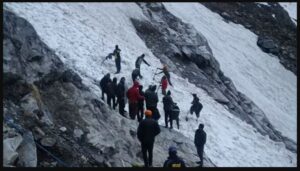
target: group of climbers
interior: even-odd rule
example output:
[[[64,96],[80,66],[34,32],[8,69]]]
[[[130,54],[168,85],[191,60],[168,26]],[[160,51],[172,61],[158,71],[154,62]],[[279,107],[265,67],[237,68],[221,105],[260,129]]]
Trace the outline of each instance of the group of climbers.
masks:
[[[104,100],[104,94],[107,94],[107,104],[115,110],[118,105],[119,113],[126,118],[125,112],[126,114],[125,107],[127,98],[128,100],[128,112],[130,119],[135,120],[136,116],[139,123],[137,131],[137,137],[141,143],[142,151],[145,167],[152,167],[153,149],[155,138],[160,132],[160,128],[158,122],[161,116],[157,107],[159,100],[158,95],[156,91],[160,86],[162,90],[161,92],[164,96],[162,100],[165,117],[165,126],[167,129],[170,121],[170,129],[173,129],[173,121],[175,120],[179,130],[179,118],[180,110],[177,104],[172,99],[170,90],[167,91],[168,84],[172,85],[169,72],[166,65],[161,68],[156,68],[163,71],[158,73],[154,73],[154,77],[159,74],[164,73],[160,81],[159,87],[155,85],[149,85],[148,89],[144,92],[143,89],[143,85],[140,85],[137,78],[143,79],[140,69],[142,62],[149,66],[151,65],[145,60],[145,53],[136,58],[135,64],[135,68],[132,72],[131,76],[132,76],[133,85],[128,90],[125,81],[125,77],[121,78],[118,84],[115,76],[112,81],[108,72],[100,81],[100,87],[102,91],[102,100]],[[195,144],[200,160],[199,164],[202,168],[203,162],[203,149],[206,139],[206,135],[203,129],[204,125],[200,124],[195,136]],[[185,167],[185,163],[177,155],[177,151],[175,147],[169,147],[169,158],[164,162],[164,167]],[[121,58],[120,53],[121,51],[116,44],[114,52],[108,55],[105,59],[111,59],[114,55],[117,71],[115,74],[121,73]],[[190,109],[190,114],[196,113],[196,117],[198,118],[203,107],[196,94],[193,94],[193,98],[192,105]],[[146,107],[146,111],[144,107],[144,103]]]

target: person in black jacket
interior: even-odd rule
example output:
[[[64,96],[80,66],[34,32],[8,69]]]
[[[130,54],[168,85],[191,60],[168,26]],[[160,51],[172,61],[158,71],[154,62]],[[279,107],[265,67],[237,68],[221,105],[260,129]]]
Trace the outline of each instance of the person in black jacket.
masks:
[[[204,130],[203,131],[204,126],[205,125],[201,123],[200,125],[199,123],[199,128],[196,130],[195,135],[194,143],[197,149],[197,152],[199,157],[201,161],[200,162],[200,167],[204,166],[203,165],[203,158],[204,146],[206,142],[206,134]]]
[[[144,59],[145,55],[145,54],[140,55],[142,56],[137,57],[137,58],[135,62],[135,67],[140,69],[141,63],[143,62],[149,66],[151,65]]]
[[[115,49],[113,53],[115,57],[115,62],[117,70],[115,74],[116,74],[120,73],[121,67],[121,58],[120,54],[121,50],[118,48],[118,44],[117,46],[116,44]]]
[[[117,92],[116,90],[117,99],[117,103],[119,106],[119,113],[123,116],[125,117],[125,109],[124,111],[125,106],[126,96],[125,97],[126,92],[125,83],[125,77],[122,77],[120,81],[117,86]]]
[[[168,122],[170,119],[171,114],[173,106],[173,102],[174,103],[171,96],[171,91],[169,90],[166,95],[166,96],[163,97],[163,101],[165,116],[165,127],[168,128]]]
[[[151,112],[153,113],[152,118],[157,121],[160,117],[160,114],[157,108],[157,104],[159,100],[158,97],[157,93],[155,92],[156,88],[156,85],[153,85],[151,86],[149,92],[148,89],[145,93],[146,108],[149,110],[153,111]]]
[[[176,147],[172,146],[169,149],[169,155],[168,159],[164,162],[164,166],[162,167],[173,168],[182,168],[186,167],[185,164],[185,163],[181,158],[177,156],[177,151]]]
[[[139,124],[137,131],[137,136],[139,140],[141,143],[143,158],[145,167],[152,167],[153,149],[155,140],[155,136],[157,136],[160,132],[160,128],[157,122],[150,117],[152,117],[152,113],[150,110],[146,110],[145,113],[146,118],[142,121]],[[147,154],[148,152],[148,156]]]
[[[133,83],[137,78],[138,77],[142,79],[143,78],[140,73],[140,69],[139,68],[135,68],[132,72],[132,77]]]
[[[203,106],[200,102],[199,99],[196,94],[192,94],[193,96],[193,101],[191,103],[192,105],[190,109],[190,114],[193,114],[195,112],[197,119],[200,117],[200,111],[202,110]]]
[[[141,122],[143,118],[144,114],[144,99],[140,99],[138,102],[138,115],[137,113],[138,122]],[[144,96],[145,93],[143,91],[143,87],[141,84],[139,87],[139,92],[141,96]]]
[[[100,83],[100,87],[102,92],[102,96],[101,99],[104,100],[104,94],[108,93],[107,92],[107,83],[112,80],[110,78],[110,73],[108,73],[101,79]]]
[[[113,101],[113,109],[115,109],[116,105],[116,99],[117,83],[117,79],[118,78],[114,77],[112,83],[110,80],[107,84],[107,103],[111,108],[111,101]]]

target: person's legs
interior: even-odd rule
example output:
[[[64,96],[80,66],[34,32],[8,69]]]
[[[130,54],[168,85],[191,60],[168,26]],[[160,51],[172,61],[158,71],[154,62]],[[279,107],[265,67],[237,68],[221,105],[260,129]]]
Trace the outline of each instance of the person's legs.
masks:
[[[168,123],[169,115],[168,111],[165,110],[164,113],[165,111],[165,127],[168,128]]]
[[[124,99],[120,99],[119,102],[119,113],[123,116],[125,116],[124,110],[125,106],[125,100]]]
[[[114,96],[112,98],[113,104],[113,108],[115,111],[116,107],[116,97]]]
[[[149,166],[148,163],[147,151],[147,147],[146,144],[142,143],[141,142],[142,152],[144,162],[144,166],[147,167]]]
[[[179,130],[179,117],[177,117],[176,120],[177,126]]]
[[[200,167],[204,166],[203,165],[203,152],[204,146],[200,147],[197,147],[197,152],[199,157],[201,161],[200,162]]]
[[[148,151],[149,155],[148,158],[149,162],[149,166],[152,166],[153,152],[154,141],[153,143],[149,143],[148,146]]]
[[[111,108],[111,103],[112,97],[108,95],[107,96],[107,103]]]
[[[115,73],[120,73],[121,67],[121,61],[120,60],[116,60],[115,62],[116,64],[117,72]]]
[[[101,99],[104,100],[104,91],[105,90],[101,89],[102,93],[102,95]]]

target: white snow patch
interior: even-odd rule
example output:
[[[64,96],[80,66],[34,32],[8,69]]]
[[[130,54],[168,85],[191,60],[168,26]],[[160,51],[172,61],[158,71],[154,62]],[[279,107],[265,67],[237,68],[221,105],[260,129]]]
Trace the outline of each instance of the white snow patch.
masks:
[[[211,47],[215,57],[219,61],[222,71],[231,78],[238,90],[250,97],[264,112],[274,126],[285,135],[296,141],[297,137],[297,123],[296,119],[297,113],[297,99],[296,94],[297,90],[297,86],[296,82],[297,78],[293,73],[285,69],[279,62],[278,58],[271,56],[268,54],[263,52],[257,45],[257,36],[250,31],[239,25],[232,23],[225,23],[217,13],[214,13],[202,5],[197,3],[182,3],[178,4],[174,3],[166,3],[166,8],[172,13],[187,23],[191,23],[203,35],[207,38],[208,42]]]
[[[134,68],[134,62],[137,56],[143,53],[148,53],[146,60],[150,63],[151,67],[142,65],[141,70],[144,79],[140,81],[146,89],[149,84],[155,83],[152,79],[156,68],[161,66],[159,59],[155,57],[138,36],[129,19],[132,17],[140,19],[145,19],[139,7],[133,3],[5,3],[11,9],[21,16],[27,19],[35,28],[37,32],[45,43],[55,50],[64,63],[79,73],[83,78],[84,83],[88,85],[94,92],[99,94],[100,100],[100,90],[95,84],[95,80],[99,80],[105,73],[109,72],[114,73],[116,70],[114,65],[114,61],[107,61],[101,67],[100,64],[106,54],[112,51],[116,43],[121,49],[122,65],[121,74],[115,75],[118,79],[122,76],[125,76],[129,85],[132,85],[131,80],[131,72]],[[287,150],[283,143],[278,143],[271,140],[267,137],[255,132],[255,129],[250,125],[236,118],[221,105],[217,103],[201,89],[190,83],[185,79],[171,73],[172,81],[175,87],[169,87],[175,102],[177,102],[181,110],[181,127],[179,131],[193,141],[195,129],[199,126],[194,119],[190,118],[188,123],[184,119],[192,100],[191,92],[198,94],[204,106],[201,116],[201,122],[205,123],[205,129],[207,133],[207,143],[205,147],[205,152],[217,166],[296,166],[296,155]],[[178,8],[182,5],[182,10],[188,13],[202,6],[191,4],[174,4],[169,4],[168,7],[175,6]],[[213,24],[216,16],[210,15],[207,22],[203,26],[211,29],[212,34],[220,34]],[[91,127],[91,132],[88,136],[92,138],[91,142],[95,144],[104,137],[98,137],[97,130]],[[161,101],[158,106],[162,117],[158,123],[164,126],[164,114]],[[233,65],[240,65],[240,62],[236,60],[227,60]],[[225,39],[221,44],[226,48],[228,43]],[[251,64],[247,70],[255,70]],[[159,93],[160,102],[162,98],[161,93]],[[235,72],[233,76],[239,75]],[[157,81],[160,79],[156,77]]]

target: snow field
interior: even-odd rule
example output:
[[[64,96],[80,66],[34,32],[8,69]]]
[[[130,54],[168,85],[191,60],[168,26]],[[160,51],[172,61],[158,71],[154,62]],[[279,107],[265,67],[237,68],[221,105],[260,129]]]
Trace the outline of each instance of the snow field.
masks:
[[[287,70],[280,64],[278,59],[275,57],[263,52],[256,44],[257,36],[242,26],[237,24],[224,22],[221,16],[211,11],[199,3],[165,3],[166,9],[187,23],[191,24],[201,33],[206,37],[215,57],[219,62],[221,68],[225,75],[230,77],[238,90],[247,95],[259,108],[263,110],[267,117],[275,127],[284,135],[296,141],[297,137],[297,123],[296,119],[297,113],[296,96],[297,88],[296,83],[297,77],[291,72]]]
[[[34,27],[45,43],[57,52],[57,54],[67,66],[78,72],[83,78],[84,83],[90,87],[100,97],[100,91],[95,82],[108,72],[113,73],[116,71],[113,60],[108,60],[102,66],[100,64],[104,57],[114,49],[115,44],[118,44],[121,50],[122,64],[121,74],[115,75],[119,80],[121,76],[125,76],[129,87],[132,85],[131,76],[131,72],[134,68],[134,64],[136,57],[143,53],[146,53],[146,60],[150,63],[151,67],[142,64],[141,69],[144,79],[140,81],[146,90],[148,85],[154,83],[152,79],[156,67],[161,67],[162,65],[158,59],[151,52],[135,32],[135,30],[130,21],[130,17],[141,19],[146,19],[137,5],[133,3],[4,3],[11,9],[21,16],[27,19]],[[251,126],[230,114],[223,106],[216,102],[201,89],[172,73],[171,78],[175,87],[169,87],[172,93],[173,100],[178,103],[181,110],[180,119],[181,132],[193,141],[194,133],[200,122],[195,122],[195,116],[190,117],[189,122],[184,121],[192,99],[191,92],[197,93],[203,106],[200,119],[205,125],[205,129],[207,133],[207,143],[205,147],[205,152],[212,161],[218,166],[296,166],[296,155],[287,150],[283,143],[277,143],[255,132],[255,129]],[[161,116],[159,123],[164,126],[164,114],[163,110],[161,90],[159,90],[159,108]],[[240,58],[240,61],[226,59],[237,67],[244,59]],[[212,28],[213,24],[204,26],[211,29],[212,33],[218,35],[218,30]],[[239,76],[238,72],[234,72],[230,77]],[[194,11],[194,7],[190,6],[187,12]],[[247,69],[251,70],[254,65],[249,65]],[[211,14],[210,17],[212,20],[215,16]],[[247,79],[240,76],[247,83]],[[225,48],[224,41],[221,45]],[[235,33],[231,34],[234,38]],[[209,36],[204,33],[203,36]],[[175,132],[176,127],[174,122]]]

